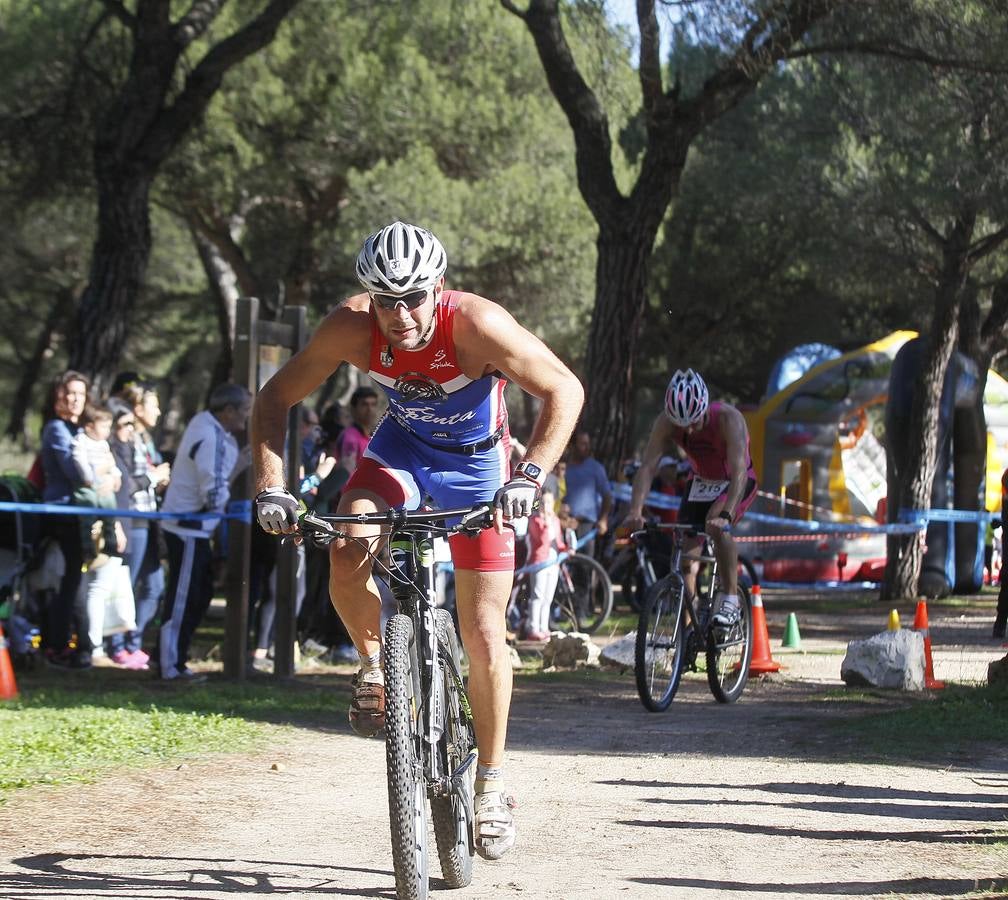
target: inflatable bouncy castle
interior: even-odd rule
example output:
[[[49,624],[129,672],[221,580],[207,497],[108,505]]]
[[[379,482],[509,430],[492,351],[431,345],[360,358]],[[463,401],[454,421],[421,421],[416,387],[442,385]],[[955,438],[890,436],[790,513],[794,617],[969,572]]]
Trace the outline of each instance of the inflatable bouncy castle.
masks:
[[[745,414],[750,428],[752,454],[762,492],[752,511],[776,518],[805,520],[807,533],[796,537],[788,525],[747,516],[740,524],[739,536],[752,542],[743,552],[761,561],[766,581],[879,580],[885,567],[886,535],[857,533],[858,526],[884,523],[890,477],[904,460],[912,386],[917,375],[920,345],[914,332],[900,331],[846,354],[822,344],[798,347],[775,365],[762,405]],[[1000,511],[1000,477],[1008,460],[1008,383],[991,370],[981,403],[978,380],[969,360],[957,354],[949,368],[942,404],[938,471],[931,508]],[[971,591],[982,585],[984,526],[976,521],[942,522],[930,523],[921,589],[929,596],[941,596],[950,590]],[[815,533],[813,522],[851,523],[849,533]]]

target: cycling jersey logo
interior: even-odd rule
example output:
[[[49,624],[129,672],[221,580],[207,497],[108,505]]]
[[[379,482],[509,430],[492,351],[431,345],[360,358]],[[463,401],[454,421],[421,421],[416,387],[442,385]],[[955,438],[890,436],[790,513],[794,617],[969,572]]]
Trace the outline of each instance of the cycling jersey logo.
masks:
[[[422,373],[414,372],[401,374],[394,385],[394,390],[402,396],[403,400],[409,402],[421,400],[432,401],[440,401],[446,399],[447,395],[440,384],[434,381],[428,376]]]
[[[432,369],[436,369],[451,368],[452,364],[446,357],[445,349],[437,349],[434,360],[430,363],[429,368]]]

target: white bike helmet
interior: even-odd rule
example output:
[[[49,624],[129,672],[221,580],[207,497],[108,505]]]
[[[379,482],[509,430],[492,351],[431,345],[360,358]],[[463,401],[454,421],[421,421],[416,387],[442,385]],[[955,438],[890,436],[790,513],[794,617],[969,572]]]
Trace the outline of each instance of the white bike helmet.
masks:
[[[708,408],[709,398],[707,387],[701,376],[690,369],[683,371],[678,369],[670,380],[665,397],[665,410],[670,419],[680,427],[687,428],[701,420]]]
[[[370,292],[399,294],[419,290],[428,290],[434,286],[445,272],[447,261],[445,250],[439,240],[428,230],[409,224],[397,221],[370,235],[365,241],[356,261],[356,275],[365,289]]]

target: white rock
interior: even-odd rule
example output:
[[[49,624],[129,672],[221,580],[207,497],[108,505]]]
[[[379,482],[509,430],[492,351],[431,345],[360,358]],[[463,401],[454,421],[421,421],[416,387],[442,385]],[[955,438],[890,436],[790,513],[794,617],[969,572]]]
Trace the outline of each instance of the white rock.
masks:
[[[918,691],[924,689],[924,641],[921,633],[904,628],[897,631],[885,631],[867,638],[851,641],[841,667],[840,676],[847,685],[855,685]]]
[[[635,654],[636,632],[632,632],[611,642],[601,650],[600,658],[602,663],[613,665],[624,668],[633,668],[635,664]]]

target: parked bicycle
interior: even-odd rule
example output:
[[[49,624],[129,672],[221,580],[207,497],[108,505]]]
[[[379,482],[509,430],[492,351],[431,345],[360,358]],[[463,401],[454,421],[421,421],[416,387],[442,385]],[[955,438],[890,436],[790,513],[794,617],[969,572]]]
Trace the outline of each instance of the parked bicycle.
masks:
[[[389,530],[389,565],[381,564],[366,539],[352,537],[366,548],[373,561],[386,571],[399,610],[385,625],[384,666],[386,695],[385,732],[391,838],[397,897],[403,900],[422,900],[428,896],[429,880],[427,816],[430,811],[443,879],[449,888],[466,887],[471,881],[475,846],[473,798],[477,753],[472,713],[463,682],[461,648],[450,612],[434,607],[434,537],[459,533],[475,534],[491,524],[491,505],[483,503],[472,508],[419,512],[392,509],[384,513],[320,517],[308,512],[301,518],[300,533],[322,546],[349,535],[333,527],[342,524],[380,525]],[[462,517],[458,524],[445,527],[444,520]]]
[[[677,692],[684,669],[697,670],[697,657],[704,654],[709,687],[718,702],[731,703],[740,697],[747,682],[752,650],[752,622],[749,591],[741,579],[738,585],[740,613],[737,622],[728,628],[711,622],[712,605],[720,588],[716,559],[713,554],[709,536],[689,525],[648,525],[644,532],[657,530],[666,532],[673,538],[670,572],[651,587],[640,613],[635,646],[635,674],[638,692],[644,706],[653,713],[667,710]],[[692,559],[684,554],[682,544],[686,535],[702,538],[699,558],[702,570],[698,575],[696,597],[690,595],[682,575],[682,565]]]
[[[566,632],[577,631],[590,634],[595,632],[610,616],[613,600],[612,583],[604,567],[593,558],[576,552],[564,552],[554,562],[559,568],[558,579],[550,610],[550,624],[553,629]],[[507,612],[509,627],[517,629],[527,615],[533,566],[516,572]]]

